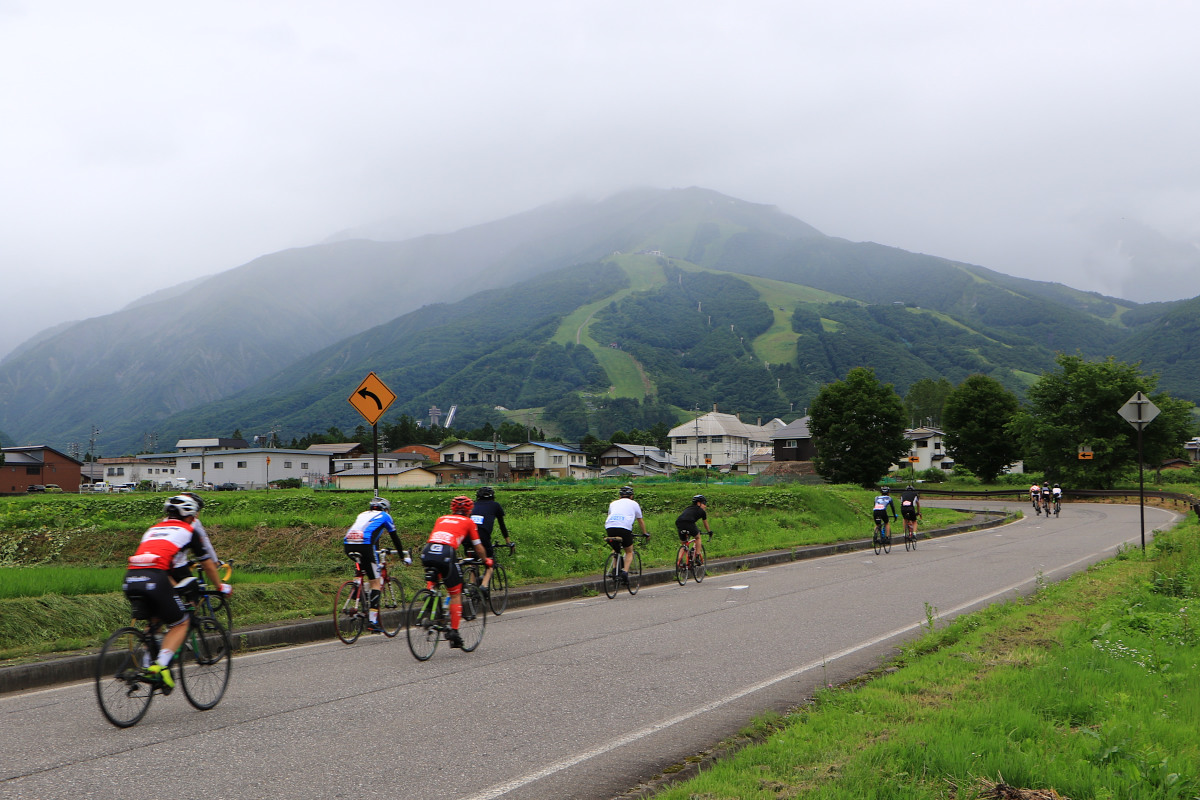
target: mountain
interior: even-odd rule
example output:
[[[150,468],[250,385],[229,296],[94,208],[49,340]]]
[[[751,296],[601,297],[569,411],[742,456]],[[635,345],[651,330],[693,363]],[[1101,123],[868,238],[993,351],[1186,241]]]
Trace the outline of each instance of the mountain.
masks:
[[[563,430],[578,432],[629,418],[631,402],[646,420],[717,402],[730,410],[776,415],[798,411],[821,383],[865,363],[902,391],[923,376],[959,380],[974,371],[988,372],[1020,392],[1064,350],[1102,357],[1147,336],[1170,316],[1176,329],[1199,316],[1194,304],[1156,304],[1150,307],[880,245],[832,238],[776,209],[694,189],[629,191],[599,202],[567,201],[449,234],[392,242],[344,240],[267,255],[236,269],[143,299],[113,315],[87,320],[23,346],[0,365],[0,427],[18,440],[58,445],[87,440],[91,425],[102,429],[100,452],[135,452],[152,431],[162,443],[178,438],[284,427],[284,439],[360,422],[345,399],[368,371],[376,371],[399,396],[388,417],[404,412],[421,417],[430,404],[461,404],[456,422],[468,428],[497,417],[494,407],[539,408]],[[1176,381],[1188,385],[1186,353]],[[1142,367],[1155,369],[1153,350],[1146,352]]]

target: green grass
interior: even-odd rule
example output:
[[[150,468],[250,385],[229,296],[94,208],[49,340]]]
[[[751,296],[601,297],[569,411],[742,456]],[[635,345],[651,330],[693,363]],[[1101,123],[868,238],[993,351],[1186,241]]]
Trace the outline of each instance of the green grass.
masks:
[[[1025,789],[1055,790],[1063,797],[1131,800],[1200,797],[1200,742],[1194,734],[1200,724],[1200,631],[1192,607],[1200,591],[1200,529],[1190,516],[1177,530],[1159,535],[1147,558],[1134,549],[1064,582],[1043,588],[1030,600],[1003,604],[963,617],[909,645],[891,670],[881,670],[871,679],[820,691],[814,703],[795,710],[764,743],[749,746],[657,796],[661,800],[737,798],[822,798],[826,800],[982,798],[998,782]]]

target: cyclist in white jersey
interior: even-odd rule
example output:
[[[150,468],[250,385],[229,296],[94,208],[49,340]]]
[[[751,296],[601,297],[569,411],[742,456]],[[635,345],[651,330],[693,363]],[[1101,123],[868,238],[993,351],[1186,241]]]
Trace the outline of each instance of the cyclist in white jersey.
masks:
[[[628,583],[628,570],[633,558],[633,527],[635,520],[640,523],[642,532],[645,536],[649,537],[644,521],[642,510],[639,504],[633,500],[634,488],[627,485],[620,488],[618,499],[610,503],[607,517],[605,522],[606,536],[613,538],[619,538],[620,542],[610,542],[614,550],[623,549],[624,555],[624,567],[621,571],[620,580],[624,583]]]

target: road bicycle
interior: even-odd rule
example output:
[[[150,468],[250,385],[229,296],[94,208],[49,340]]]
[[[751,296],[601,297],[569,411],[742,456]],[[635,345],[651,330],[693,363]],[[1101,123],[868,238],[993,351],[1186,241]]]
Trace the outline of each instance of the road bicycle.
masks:
[[[890,553],[891,547],[891,539],[890,535],[885,535],[882,520],[875,519],[872,539],[872,543],[875,554],[878,555],[882,552],[885,553]]]
[[[169,694],[173,691],[147,669],[157,660],[160,645],[159,624],[149,621],[145,628],[127,626],[114,631],[105,642],[97,658],[94,677],[97,700],[106,719],[115,726],[125,728],[137,724],[146,714],[155,693]],[[198,710],[207,710],[216,706],[224,695],[231,671],[232,643],[228,633],[215,616],[198,614],[199,588],[190,577],[176,587],[189,609],[186,638],[168,666],[190,704]]]
[[[507,607],[509,587],[507,571],[499,559],[493,556],[493,571],[487,587],[482,586],[482,577],[486,570],[485,565],[476,558],[464,558],[459,562],[463,569],[464,579],[480,587],[492,613],[498,616],[502,614]],[[510,558],[515,552],[515,542],[508,542],[504,544],[493,543],[493,551],[497,556],[501,547],[508,547]]]
[[[706,575],[705,558],[699,548],[701,535],[698,531],[695,536],[680,545],[677,555],[675,566],[675,578],[679,585],[685,585],[689,572],[693,577],[697,583],[701,583]],[[711,542],[712,531],[708,531],[708,537]]]
[[[1040,495],[1036,495],[1031,497],[1031,501],[1036,514],[1036,515],[1041,516],[1041,500]]]
[[[341,641],[347,644],[355,643],[369,623],[371,591],[359,554],[351,555],[355,563],[355,577],[342,583],[336,592],[333,612],[336,634]],[[387,567],[387,556],[401,553],[393,549],[382,549],[380,553],[379,569],[380,589],[378,622],[380,631],[388,638],[393,638],[398,634],[403,622],[405,599],[403,588],[398,579],[389,575]]]
[[[1048,519],[1051,512],[1051,502],[1049,497],[1043,494],[1042,499],[1042,511]]]
[[[906,551],[915,550],[917,546],[917,538],[916,533],[917,521],[920,517],[919,513],[916,518],[912,519],[904,518],[904,541]]]
[[[622,582],[620,575],[624,562],[621,537],[606,536],[605,540],[614,551],[607,557],[603,571],[603,580],[604,590],[609,600],[615,597]],[[628,573],[628,578],[625,584],[630,595],[635,595],[640,587],[642,572],[642,566],[640,553],[637,548],[638,540],[645,541],[649,539],[649,533],[634,533],[634,549]]]
[[[1061,497],[1057,495],[1053,497],[1053,513],[1056,518],[1060,515],[1061,501]]]
[[[405,616],[406,634],[410,651],[418,661],[427,661],[432,657],[440,640],[451,630],[449,603],[450,598],[436,569],[426,566],[426,588],[417,593],[409,605]],[[462,615],[458,632],[462,639],[462,649],[466,652],[473,652],[482,640],[486,624],[486,607],[484,597],[478,585],[464,580],[461,593]]]

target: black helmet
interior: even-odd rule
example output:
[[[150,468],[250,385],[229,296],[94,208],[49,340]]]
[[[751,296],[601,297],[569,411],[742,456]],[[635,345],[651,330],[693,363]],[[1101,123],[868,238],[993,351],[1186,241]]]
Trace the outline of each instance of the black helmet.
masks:
[[[694,504],[699,504],[703,503],[706,504],[707,500],[705,496],[701,494],[693,496],[692,500]]]
[[[619,488],[619,496],[622,498],[632,498],[634,495],[634,489],[631,485],[626,485]]]
[[[883,495],[889,495],[890,490],[889,489],[889,488],[885,486],[886,487],[881,487],[880,492]]]
[[[476,500],[490,500],[495,498],[495,489],[489,486],[482,486],[476,491]]]
[[[914,491],[915,489],[914,485],[910,484],[909,483],[906,487],[906,491]]]

